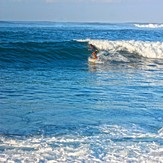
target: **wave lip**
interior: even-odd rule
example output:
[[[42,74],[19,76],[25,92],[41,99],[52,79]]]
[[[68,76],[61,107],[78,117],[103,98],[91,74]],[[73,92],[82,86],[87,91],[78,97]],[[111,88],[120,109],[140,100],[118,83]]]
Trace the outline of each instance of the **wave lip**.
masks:
[[[142,28],[163,28],[163,24],[155,24],[149,23],[151,24],[134,24],[135,27]]]
[[[111,54],[120,53],[120,54],[125,52],[130,53],[135,55],[153,59],[160,58],[158,59],[163,59],[163,42],[158,42],[140,41],[136,41],[132,40],[126,41],[122,40],[118,41],[100,40],[91,40],[85,39],[87,40],[79,40],[79,42],[85,42],[83,41],[90,43],[88,44],[92,44],[95,46],[100,50],[105,50],[109,52]]]

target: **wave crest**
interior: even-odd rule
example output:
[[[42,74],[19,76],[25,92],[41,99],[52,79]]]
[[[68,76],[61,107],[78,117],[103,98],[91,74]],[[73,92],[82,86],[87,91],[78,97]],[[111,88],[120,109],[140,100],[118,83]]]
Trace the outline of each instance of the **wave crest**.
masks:
[[[124,52],[131,53],[135,55],[144,57],[149,58],[158,58],[163,59],[163,43],[161,42],[156,42],[140,41],[136,41],[132,40],[128,41],[118,41],[100,40],[85,40],[87,43],[92,44],[98,48],[100,50],[105,50],[112,54],[119,52],[120,53]],[[84,40],[80,40],[78,41],[82,42],[81,41],[83,42]]]
[[[133,25],[139,28],[163,28],[163,24],[135,24]]]

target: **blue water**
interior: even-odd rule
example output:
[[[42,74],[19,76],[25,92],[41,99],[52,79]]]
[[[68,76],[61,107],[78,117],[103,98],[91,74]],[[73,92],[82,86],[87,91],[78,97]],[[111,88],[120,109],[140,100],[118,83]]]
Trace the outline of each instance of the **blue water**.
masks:
[[[123,24],[81,23],[26,22],[0,22],[0,162],[6,162],[10,161],[19,162],[46,162],[50,161],[59,162],[159,162],[161,163],[163,159],[163,44],[163,28],[146,28],[136,27],[133,23]],[[103,62],[92,64],[87,62],[91,52],[88,45],[90,43],[96,45],[100,52],[106,51],[107,56],[101,55]]]

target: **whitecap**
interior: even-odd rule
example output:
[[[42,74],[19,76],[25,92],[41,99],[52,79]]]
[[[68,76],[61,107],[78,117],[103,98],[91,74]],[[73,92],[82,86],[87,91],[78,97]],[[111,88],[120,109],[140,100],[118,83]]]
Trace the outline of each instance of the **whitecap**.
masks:
[[[123,52],[126,52],[134,54],[136,56],[140,56],[148,58],[158,58],[163,59],[163,42],[159,42],[141,41],[137,41],[131,40],[127,41],[121,40],[123,41],[118,41],[100,40],[89,40],[88,43],[91,44],[92,44],[100,50],[104,50],[109,52],[111,54],[116,54],[118,52],[120,55],[122,51]],[[85,41],[87,41],[86,39]]]
[[[151,24],[135,24],[133,25],[139,28],[163,28],[163,24],[155,24],[149,23]]]

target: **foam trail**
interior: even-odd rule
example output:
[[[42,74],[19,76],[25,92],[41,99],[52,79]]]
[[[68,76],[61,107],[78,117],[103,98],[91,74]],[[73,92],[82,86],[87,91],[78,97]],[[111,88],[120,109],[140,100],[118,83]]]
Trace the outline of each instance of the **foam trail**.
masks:
[[[112,54],[116,53],[116,52],[120,53],[121,52],[126,52],[130,53],[144,57],[149,58],[158,58],[163,59],[163,42],[158,42],[140,41],[136,41],[132,40],[126,41],[118,41],[100,40],[90,40],[86,39],[85,42],[89,42],[89,44],[93,44],[95,46],[100,50],[105,50]],[[84,40],[82,40],[83,42],[84,42]],[[80,39],[79,41],[81,41]]]
[[[139,28],[163,28],[163,24],[135,24],[133,25]]]
[[[149,133],[142,129],[137,126],[134,126],[127,128],[120,126],[112,125],[96,126],[95,128],[100,131],[99,135],[88,136],[78,135],[67,135],[47,137],[39,136],[35,137],[31,137],[24,139],[20,139],[8,138],[0,136],[1,144],[1,148],[6,148],[0,154],[0,162],[62,162],[74,162],[74,160],[77,162],[140,162],[154,162],[161,163],[163,158],[163,149],[161,145],[156,141],[162,139],[162,129],[155,133]]]

